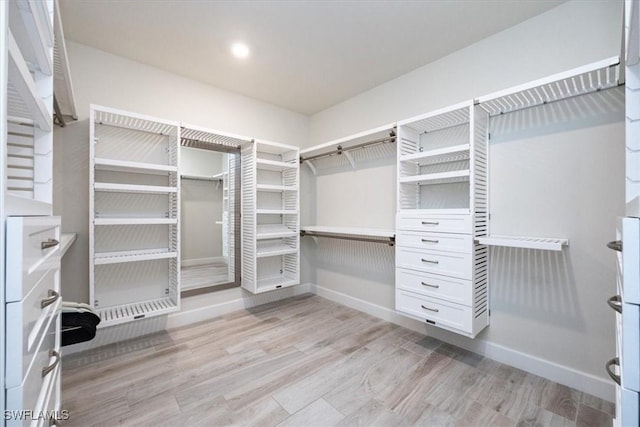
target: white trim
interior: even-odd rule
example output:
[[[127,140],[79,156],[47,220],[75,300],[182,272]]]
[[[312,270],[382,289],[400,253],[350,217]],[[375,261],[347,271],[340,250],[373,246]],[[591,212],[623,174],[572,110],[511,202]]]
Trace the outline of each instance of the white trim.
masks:
[[[311,292],[322,297],[418,332],[432,336],[438,339],[500,362],[573,388],[612,402],[615,401],[615,387],[614,383],[606,379],[543,359],[478,338],[473,340],[446,332],[401,315],[394,310],[384,307],[323,287],[313,284],[308,284]]]

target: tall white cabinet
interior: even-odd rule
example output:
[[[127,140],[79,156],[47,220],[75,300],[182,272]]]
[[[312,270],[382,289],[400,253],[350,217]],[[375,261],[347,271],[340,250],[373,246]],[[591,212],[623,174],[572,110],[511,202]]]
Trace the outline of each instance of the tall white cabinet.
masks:
[[[60,218],[52,216],[52,191],[54,32],[54,0],[0,2],[0,147],[2,172],[0,176],[0,213],[3,223],[0,229],[1,248],[0,253],[0,275],[4,284],[0,297],[0,366],[3,385],[0,389],[0,405],[6,425],[34,425],[50,420],[39,421],[33,418],[43,411],[52,411],[49,418],[55,418],[55,411],[60,411],[60,249]],[[15,411],[31,410],[33,415],[17,416]]]
[[[90,301],[101,317],[100,327],[108,326],[177,311],[180,305],[180,271],[179,182],[178,166],[180,126],[176,123],[100,106],[91,106],[90,123]]]
[[[487,233],[488,210],[487,195],[487,113],[468,102],[403,121],[398,123],[398,178],[396,230],[396,309],[403,314],[429,324],[474,338],[489,322],[487,254],[487,247],[473,242]]]
[[[299,148],[291,146],[262,141],[255,142],[243,145],[241,152],[242,172],[242,267],[241,282],[243,288],[253,293],[259,293],[287,287],[299,284],[300,279],[299,212]]]

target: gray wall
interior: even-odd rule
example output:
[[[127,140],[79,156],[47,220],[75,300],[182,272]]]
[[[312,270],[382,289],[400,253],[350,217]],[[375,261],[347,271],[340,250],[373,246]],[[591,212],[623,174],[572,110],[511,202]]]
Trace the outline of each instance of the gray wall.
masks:
[[[564,369],[577,371],[582,378],[595,378],[595,385],[605,388],[600,394],[613,398],[602,364],[615,353],[613,312],[604,304],[607,297],[615,293],[614,255],[603,246],[615,237],[615,218],[623,213],[624,169],[624,133],[622,101],[617,91],[609,91],[593,105],[606,105],[591,111],[578,111],[578,117],[561,117],[546,128],[512,129],[508,134],[494,135],[490,150],[492,225],[495,233],[570,238],[570,246],[561,253],[515,249],[491,249],[491,325],[474,341],[417,325],[429,333],[479,351],[489,346]],[[622,2],[573,1],[357,96],[311,117],[309,145],[317,144],[450,105],[616,55],[620,52]],[[303,224],[358,225],[392,229],[395,215],[395,158],[390,158],[365,161],[355,170],[337,166],[314,177],[307,168],[303,168]],[[364,307],[394,308],[393,251],[374,245],[303,239],[304,278],[335,296],[350,298]],[[564,108],[575,112],[575,104]]]

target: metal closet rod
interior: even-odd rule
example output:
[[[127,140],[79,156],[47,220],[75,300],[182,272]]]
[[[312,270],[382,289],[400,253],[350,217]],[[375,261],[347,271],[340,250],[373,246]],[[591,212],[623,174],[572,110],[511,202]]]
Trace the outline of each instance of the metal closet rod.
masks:
[[[346,148],[344,148],[339,144],[334,150],[328,152],[307,157],[300,157],[300,163],[317,159],[327,157],[338,154],[339,155],[346,151],[349,151],[370,146],[384,143],[388,142],[392,143],[396,142],[396,137],[395,128],[391,131],[389,136],[366,142]]]
[[[386,244],[390,246],[394,246],[395,242],[395,237],[382,238],[378,239],[369,237],[363,237],[332,233],[322,232],[316,232],[301,230],[300,233],[301,237],[307,236],[312,237],[318,237],[338,239],[345,240],[366,242],[373,243],[381,243]]]

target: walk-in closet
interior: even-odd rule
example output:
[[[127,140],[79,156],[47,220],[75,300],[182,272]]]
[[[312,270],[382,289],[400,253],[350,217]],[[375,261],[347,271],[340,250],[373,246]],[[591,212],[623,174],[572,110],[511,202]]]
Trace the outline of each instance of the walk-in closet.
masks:
[[[176,0],[0,0],[0,193],[0,281],[0,404],[4,426],[381,426],[640,426],[640,149],[640,1],[581,0],[517,1],[283,1],[268,0],[189,2]]]

